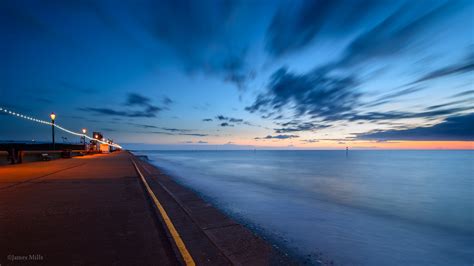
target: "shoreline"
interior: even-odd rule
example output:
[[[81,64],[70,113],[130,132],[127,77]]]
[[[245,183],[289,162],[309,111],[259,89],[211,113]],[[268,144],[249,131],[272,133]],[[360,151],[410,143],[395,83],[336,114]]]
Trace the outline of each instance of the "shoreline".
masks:
[[[296,247],[291,248],[286,246],[287,240],[282,236],[270,232],[269,230],[262,226],[247,220],[244,216],[232,212],[217,204],[213,198],[181,182],[174,174],[160,166],[153,164],[152,162],[157,160],[149,159],[147,155],[139,154],[134,154],[134,156],[139,157],[162,173],[170,178],[179,185],[191,191],[204,201],[210,204],[220,212],[244,227],[273,247],[278,252],[280,257],[284,260],[288,260],[288,264],[295,263],[298,265],[334,265],[334,262],[330,259],[322,256],[322,253],[314,252],[306,255],[300,254],[296,251],[295,252]],[[140,153],[144,151],[132,151]]]
[[[303,153],[287,156],[280,152],[262,153],[250,156],[237,152],[226,155],[219,151],[207,152],[142,151],[137,154],[147,154],[152,163],[174,177],[177,182],[189,188],[222,211],[271,243],[275,244],[303,263],[311,255],[312,263],[354,263],[365,264],[384,261],[387,265],[396,265],[395,261],[399,263],[415,263],[460,262],[471,253],[466,249],[466,239],[472,232],[469,226],[469,218],[459,212],[454,212],[449,219],[442,219],[444,207],[457,202],[468,208],[473,205],[467,201],[470,197],[466,185],[453,194],[438,185],[423,186],[423,179],[413,179],[414,175],[448,185],[470,184],[467,160],[472,159],[471,153],[446,152],[442,154],[429,152],[411,153],[399,152],[387,157],[379,158],[377,153],[368,152],[348,159],[316,152],[308,158]],[[413,205],[402,204],[410,191],[403,188],[424,192],[433,197],[433,204],[425,203],[424,196],[418,194],[408,197]],[[442,162],[448,163],[449,167],[459,166],[459,177],[447,178],[441,173],[448,168]],[[420,249],[408,249],[400,243],[400,239],[408,239],[419,245]],[[429,169],[420,168],[415,159],[421,159],[437,166]],[[438,248],[445,248],[457,256],[433,252]],[[423,206],[423,215],[412,217],[413,210]],[[400,172],[394,171],[405,161],[413,162]],[[336,189],[344,191],[345,187],[356,194],[331,193]],[[401,188],[389,194],[374,189]],[[380,242],[379,235],[397,236]],[[368,244],[374,248],[374,252],[365,252]],[[392,253],[382,246],[389,242]],[[387,204],[393,204],[395,208],[382,209]],[[291,165],[296,161],[300,162],[295,168]],[[457,227],[467,229],[467,235]],[[386,172],[371,169],[389,169]],[[371,197],[376,197],[381,200],[373,201]],[[355,173],[350,169],[357,169],[360,173]],[[401,254],[393,259],[392,254]],[[334,169],[334,163],[341,166]],[[404,173],[401,178],[396,173]]]
[[[298,258],[289,255],[258,234],[258,228],[255,233],[247,224],[242,222],[216,207],[198,192],[191,189],[176,181],[174,177],[159,167],[155,165],[145,156],[130,153],[139,160],[145,176],[147,174],[156,179],[154,190],[159,186],[167,193],[192,220],[199,228],[201,232],[207,236],[211,241],[229,260],[232,264],[273,265],[296,265],[300,263]],[[164,194],[158,193],[157,198]]]

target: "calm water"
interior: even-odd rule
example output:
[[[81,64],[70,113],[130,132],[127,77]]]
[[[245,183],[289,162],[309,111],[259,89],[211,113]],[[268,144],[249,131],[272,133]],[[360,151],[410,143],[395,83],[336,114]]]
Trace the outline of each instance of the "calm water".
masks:
[[[174,176],[178,182],[196,191],[202,196],[236,219],[252,228],[257,232],[288,252],[308,262],[317,264],[317,260],[330,261],[340,265],[474,265],[474,151],[350,151],[348,158],[343,151],[144,151],[138,153],[148,155],[154,164]]]

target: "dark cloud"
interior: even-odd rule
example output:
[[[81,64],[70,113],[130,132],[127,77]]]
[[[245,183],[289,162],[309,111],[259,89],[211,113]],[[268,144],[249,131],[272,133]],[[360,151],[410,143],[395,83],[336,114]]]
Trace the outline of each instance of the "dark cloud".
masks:
[[[392,102],[394,99],[415,93],[424,89],[423,87],[411,87],[399,90],[385,94],[373,101],[368,103],[363,104],[364,107],[373,107],[381,105]]]
[[[461,141],[474,141],[474,112],[466,115],[451,117],[440,123],[429,127],[420,127],[402,130],[395,130],[375,131],[357,135],[357,139],[384,140],[428,140]]]
[[[245,109],[251,113],[259,111],[268,117],[279,114],[284,110],[293,110],[296,117],[307,115],[324,120],[332,120],[332,117],[341,115],[352,112],[357,105],[358,99],[360,95],[356,90],[359,83],[355,77],[350,75],[331,75],[324,71],[317,69],[304,74],[297,74],[289,72],[286,68],[281,68],[273,74],[268,85],[266,93],[260,94],[252,105]]]
[[[354,1],[346,0],[322,0],[320,1],[296,1],[286,2],[280,8],[272,20],[266,34],[266,48],[269,53],[277,57],[292,52],[298,51],[311,43],[319,35],[324,32],[331,34],[344,34],[355,28],[365,17],[381,3],[379,1],[367,0]]]
[[[214,120],[213,119],[207,118],[206,119],[202,119],[202,121],[206,122],[210,122]]]
[[[141,95],[134,93],[129,93],[126,100],[125,105],[131,107],[137,107],[143,110],[118,110],[107,108],[97,108],[93,107],[79,108],[79,110],[93,113],[98,114],[112,116],[135,117],[144,117],[148,118],[155,117],[159,112],[163,110],[163,108],[151,104],[151,99]]]
[[[143,124],[138,124],[130,123],[131,125],[140,127],[145,128],[152,128],[156,129],[160,128],[158,126]]]
[[[194,105],[193,108],[194,109],[202,111],[206,111],[209,110],[209,109],[212,105],[208,103],[206,103],[202,104]]]
[[[267,136],[262,138],[258,137],[254,138],[257,139],[284,139],[299,138],[299,136],[297,135],[277,135],[271,136],[273,135],[267,135]]]
[[[303,131],[314,131],[327,128],[331,125],[308,122],[303,122],[298,120],[294,120],[289,122],[284,123],[280,123],[278,124],[284,127],[280,128],[276,128],[275,131],[277,133],[285,133]]]
[[[216,115],[216,119],[223,121],[227,121],[229,118],[222,115],[218,115],[217,117]]]
[[[452,116],[464,112],[468,111],[473,109],[473,107],[467,106],[465,107],[460,107],[444,109],[436,110],[432,110],[421,112],[408,112],[400,111],[378,112],[368,112],[366,113],[349,115],[341,118],[342,119],[346,119],[349,121],[360,121],[364,120],[366,121],[377,122],[383,120],[391,120],[404,119],[419,118],[434,119],[445,116]]]
[[[466,104],[472,104],[473,107],[474,105],[474,98],[470,98],[466,99],[454,101],[449,102],[441,104],[433,105],[426,108],[426,110],[434,110],[451,106],[455,105]]]
[[[243,119],[231,118],[230,117],[229,122],[239,123],[243,122]]]
[[[189,132],[192,130],[184,129],[170,128],[162,127],[161,129],[172,132],[179,132],[183,133],[185,132]]]
[[[244,89],[247,81],[255,76],[255,75],[253,71],[249,74],[243,74],[236,72],[231,72],[227,73],[224,77],[224,81],[229,82],[234,84],[240,89]]]
[[[148,98],[144,96],[134,93],[129,93],[127,97],[127,100],[125,104],[131,106],[147,106],[149,105],[151,100]]]
[[[209,136],[208,134],[200,133],[188,133],[176,132],[158,131],[151,131],[147,132],[138,132],[140,133],[153,134],[168,135],[177,136],[175,135],[182,136],[187,136],[204,137]]]
[[[408,88],[393,92],[383,96],[384,99],[391,99],[403,96],[417,92],[423,89],[423,87],[410,87]]]
[[[249,126],[255,127],[266,128],[264,129],[269,129],[268,127],[260,126],[262,125],[257,125],[247,121],[243,121],[242,124]]]
[[[220,121],[225,121],[230,122],[228,123],[222,123],[219,125],[224,126],[234,126],[229,124],[230,123],[235,123],[240,124],[252,125],[251,123],[243,120],[244,119],[228,117],[222,115],[218,115],[217,117],[216,115],[216,119]],[[212,121],[211,119],[210,121]]]
[[[130,106],[136,106],[143,107],[147,113],[156,113],[164,109],[162,108],[151,104],[151,99],[136,93],[129,93],[127,97],[127,101],[126,101],[125,105]]]
[[[345,67],[361,63],[365,63],[369,60],[391,56],[398,55],[419,40],[422,35],[425,34],[427,29],[431,28],[462,8],[466,3],[459,1],[447,1],[444,3],[427,9],[425,4],[423,4],[423,9],[428,11],[416,12],[410,12],[411,10],[420,8],[421,3],[411,2],[407,2],[372,28],[361,34],[350,43],[339,60],[327,67],[336,68],[341,67]]]
[[[165,106],[174,103],[174,101],[168,97],[164,96],[162,101]]]
[[[162,131],[148,131],[146,132],[136,132],[139,133],[153,134],[168,135],[176,135],[176,134],[168,132]]]
[[[89,107],[85,108],[79,108],[79,110],[93,113],[103,115],[115,116],[132,117],[145,117],[149,118],[152,117],[156,117],[156,113],[160,110],[148,110],[148,109],[144,111],[125,111],[115,110],[107,108],[96,108]]]
[[[188,129],[173,128],[154,126],[156,125],[139,124],[133,123],[129,123],[130,125],[147,129],[158,129],[163,130],[168,132],[181,133],[185,133],[192,132],[192,130]]]
[[[467,96],[473,94],[474,94],[474,90],[467,90],[469,91],[464,91],[456,94],[450,97],[453,97],[451,98],[462,97]]]
[[[248,81],[254,79],[257,73],[253,70],[249,70],[245,61],[246,54],[244,50],[240,55],[235,56],[235,55],[224,58],[222,63],[218,64],[207,71],[213,74],[222,75],[224,81],[229,82],[235,85],[240,89],[244,89]]]
[[[219,125],[222,127],[232,127],[235,126],[226,122],[224,122]]]
[[[459,2],[453,3],[448,1],[427,6],[409,1],[402,4],[389,4],[377,19],[372,16],[364,27],[364,31],[360,32],[347,46],[338,59],[302,74],[293,73],[284,68],[279,69],[270,77],[266,92],[259,94],[252,105],[245,109],[250,112],[259,112],[264,119],[280,117],[292,114],[294,118],[306,117],[307,120],[274,129],[276,133],[282,133],[304,131],[312,131],[334,125],[333,121],[363,121],[378,122],[382,120],[389,120],[409,118],[418,118],[435,119],[469,110],[469,107],[462,107],[443,109],[443,105],[435,109],[416,113],[403,111],[369,112],[369,108],[392,102],[396,98],[415,93],[423,89],[417,86],[393,90],[370,102],[365,103],[361,102],[362,94],[359,89],[367,80],[359,78],[358,72],[351,72],[354,66],[366,64],[376,59],[383,59],[400,54],[428,40],[425,35],[443,23],[445,19],[461,9],[466,4]],[[371,9],[378,8],[380,3],[373,1],[311,1],[297,4],[280,10],[273,19],[267,33],[267,48],[272,55],[279,56],[302,48],[311,43],[320,33],[326,36],[331,30],[335,34],[351,32],[353,26],[363,22],[369,14]],[[472,70],[472,61],[470,56],[470,60],[432,72],[419,79],[420,81]],[[353,16],[353,20],[346,20],[347,16]]]
[[[465,59],[460,62],[447,66],[441,68],[430,72],[426,74],[420,78],[410,84],[414,84],[427,81],[444,77],[448,76],[461,74],[469,72],[474,71],[474,53],[470,53]]]
[[[158,112],[163,110],[162,108],[157,106],[149,105],[148,107],[147,105],[145,111],[148,113],[158,113]]]
[[[194,143],[199,144],[206,144],[209,142],[205,141],[199,141],[195,142],[191,141],[186,141],[183,143],[190,144]]]
[[[202,137],[209,136],[208,134],[198,133],[180,133],[179,135],[191,136]]]
[[[378,122],[386,120],[417,118],[436,119],[447,116],[452,116],[472,109],[472,106],[461,106],[449,108],[444,108],[461,102],[448,103],[443,106],[437,105],[420,112],[390,111],[383,112],[367,111],[367,108],[389,102],[395,98],[414,93],[423,88],[417,87],[411,87],[391,92],[369,103],[360,103],[362,93],[358,91],[360,80],[353,75],[331,74],[323,69],[319,68],[304,74],[291,73],[286,68],[281,68],[273,74],[267,87],[267,91],[258,95],[254,103],[245,109],[250,112],[260,112],[265,119],[288,114],[290,109],[296,117],[309,117],[310,121],[293,120],[286,123],[276,123],[283,127],[274,129],[276,133],[284,133],[302,131],[313,131],[333,126],[335,121],[359,121]]]

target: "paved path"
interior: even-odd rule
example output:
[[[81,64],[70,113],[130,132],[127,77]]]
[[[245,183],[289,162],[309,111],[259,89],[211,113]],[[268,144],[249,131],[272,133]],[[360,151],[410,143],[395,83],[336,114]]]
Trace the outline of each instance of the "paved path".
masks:
[[[50,265],[69,265],[73,264],[92,265],[171,265],[178,264],[169,240],[155,217],[127,152],[121,152],[116,154],[87,156],[78,158],[0,167],[0,265],[20,265],[27,261]],[[8,255],[25,256],[29,259],[19,257],[17,262],[9,260]]]
[[[289,260],[283,257],[268,244],[200,198],[196,194],[180,185],[151,165],[126,152],[117,152],[106,155],[97,155],[0,167],[0,265],[46,264],[53,265],[174,265],[195,263],[199,265],[253,265],[288,264]]]

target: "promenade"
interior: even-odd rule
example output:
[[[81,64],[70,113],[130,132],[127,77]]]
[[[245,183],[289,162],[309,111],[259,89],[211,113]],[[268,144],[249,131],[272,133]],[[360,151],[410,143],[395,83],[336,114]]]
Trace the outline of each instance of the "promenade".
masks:
[[[0,167],[0,265],[40,264],[53,265],[194,265],[264,265],[289,263],[267,243],[202,200],[189,190],[180,186],[153,166],[139,160],[126,151],[114,153]]]

